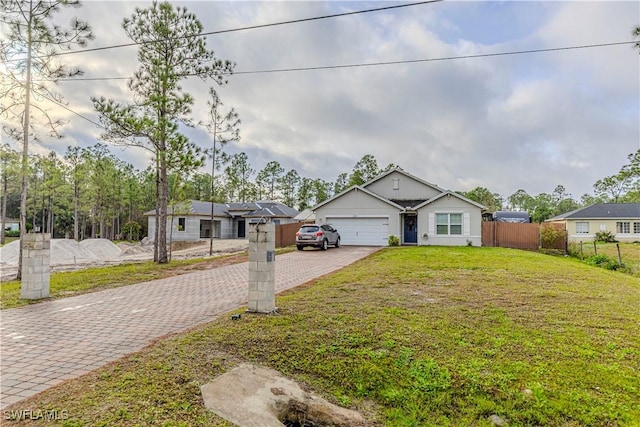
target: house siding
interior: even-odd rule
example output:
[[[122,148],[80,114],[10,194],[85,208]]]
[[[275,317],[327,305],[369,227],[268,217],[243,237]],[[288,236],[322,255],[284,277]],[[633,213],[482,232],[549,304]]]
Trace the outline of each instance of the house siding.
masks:
[[[593,241],[597,232],[603,231],[607,231],[612,233],[617,241],[629,243],[640,241],[640,233],[634,233],[634,223],[640,223],[640,218],[627,218],[605,219],[588,219],[570,219],[562,221],[548,221],[550,222],[564,225],[568,235],[568,241],[576,243],[582,241]],[[630,227],[630,233],[617,233],[617,222],[628,222]],[[577,223],[581,223],[588,222],[588,233],[577,233]]]
[[[355,189],[326,205],[320,207],[315,210],[316,220],[320,224],[331,223],[331,218],[383,217],[389,218],[389,233],[399,236],[400,225],[399,213],[398,209],[360,190]]]
[[[407,176],[396,171],[364,187],[368,190],[389,200],[409,200],[422,199],[426,200],[436,196],[442,192],[437,189],[426,185]]]
[[[429,204],[418,210],[418,245],[464,246],[470,243],[474,246],[481,246],[482,240],[481,236],[482,218],[480,208],[455,197],[443,197]],[[462,214],[462,235],[436,235],[436,229],[435,218],[437,213],[458,213]]]

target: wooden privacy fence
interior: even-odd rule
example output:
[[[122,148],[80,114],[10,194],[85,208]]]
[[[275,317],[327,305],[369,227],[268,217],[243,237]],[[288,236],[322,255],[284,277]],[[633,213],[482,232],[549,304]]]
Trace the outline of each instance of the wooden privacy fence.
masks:
[[[288,246],[295,245],[295,234],[299,229],[302,223],[292,223],[288,224],[276,224],[275,231],[275,246],[279,248]]]
[[[564,230],[563,225],[549,224],[542,225],[535,223],[514,223],[486,221],[482,223],[482,245],[492,247],[501,247],[530,250],[537,250],[542,246],[541,241],[540,234],[544,227],[554,227],[560,230]],[[566,250],[567,246],[566,234],[561,237],[549,247],[545,247],[545,249],[551,249]]]

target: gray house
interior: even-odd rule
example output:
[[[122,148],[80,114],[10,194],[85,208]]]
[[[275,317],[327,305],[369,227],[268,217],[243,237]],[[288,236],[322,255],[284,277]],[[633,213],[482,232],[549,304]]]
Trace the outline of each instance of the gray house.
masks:
[[[247,223],[262,218],[266,218],[277,224],[285,224],[298,221],[294,219],[298,211],[281,203],[273,201],[264,201],[241,203],[217,203],[213,204],[214,211],[212,228],[212,203],[192,200],[168,207],[167,214],[167,238],[176,241],[194,241],[210,238],[213,228],[213,237],[223,239],[242,239],[247,238]],[[152,210],[145,213],[148,218],[148,234],[150,239],[155,239],[156,211]]]
[[[402,245],[440,245],[457,246],[471,244],[475,246],[481,246],[482,212],[486,209],[483,205],[450,191],[442,189],[410,174],[399,168],[395,168],[362,185],[352,187],[313,208],[318,224],[330,223],[340,232],[342,245],[386,246],[390,235],[398,236]]]

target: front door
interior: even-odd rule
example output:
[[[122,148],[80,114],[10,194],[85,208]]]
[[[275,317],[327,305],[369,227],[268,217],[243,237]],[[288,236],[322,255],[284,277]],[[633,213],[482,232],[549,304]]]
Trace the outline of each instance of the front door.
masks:
[[[238,230],[237,237],[240,238],[245,238],[246,236],[246,223],[244,219],[239,219],[237,225],[238,223]]]
[[[405,215],[404,218],[404,243],[413,244],[417,243],[417,215]]]

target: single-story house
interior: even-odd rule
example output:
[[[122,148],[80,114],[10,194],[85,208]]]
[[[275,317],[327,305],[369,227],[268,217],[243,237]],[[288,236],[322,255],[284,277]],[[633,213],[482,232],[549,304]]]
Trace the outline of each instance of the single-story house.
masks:
[[[460,246],[468,245],[481,246],[482,213],[486,207],[451,191],[442,189],[408,173],[399,168],[394,168],[364,184],[353,186],[312,208],[319,224],[329,223],[339,231],[342,245],[387,246],[390,236],[397,236],[402,245],[437,245]]]
[[[593,241],[597,232],[608,231],[615,235],[616,240],[623,242],[631,242],[640,241],[640,203],[599,203],[550,218],[545,222],[564,224],[570,242]]]
[[[172,241],[196,241],[202,239],[209,239],[213,230],[213,237],[223,239],[243,239],[248,237],[247,228],[247,222],[265,218],[277,224],[285,224],[298,221],[294,219],[298,211],[279,202],[273,201],[262,201],[242,203],[217,203],[213,204],[214,211],[213,216],[213,228],[211,223],[212,213],[212,203],[192,200],[178,204],[175,208],[170,205],[167,210],[167,239],[171,238]],[[150,239],[155,239],[155,231],[156,211],[152,210],[145,213],[148,218],[148,234]]]

